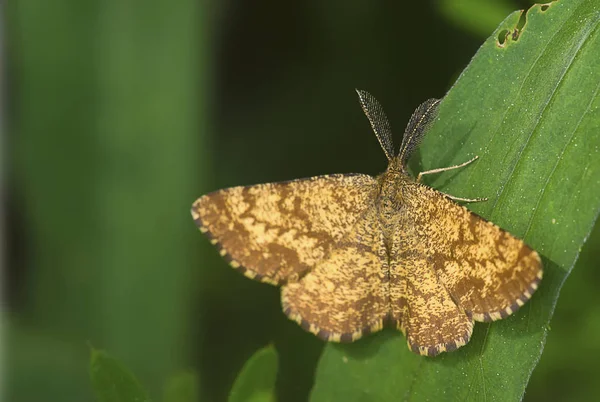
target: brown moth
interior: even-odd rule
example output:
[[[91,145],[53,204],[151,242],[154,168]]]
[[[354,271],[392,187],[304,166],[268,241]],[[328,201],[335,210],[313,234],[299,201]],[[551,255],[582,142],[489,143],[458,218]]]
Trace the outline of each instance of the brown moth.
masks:
[[[436,116],[439,100],[431,99],[419,106],[409,120],[398,155],[394,154],[389,123],[379,103],[368,92],[357,90],[361,105],[389,161],[388,170],[376,177],[359,174],[333,174],[290,181],[229,188],[202,196],[193,205],[191,212],[196,223],[233,267],[252,279],[280,286],[283,312],[306,330],[325,340],[336,342],[352,342],[389,324],[402,331],[412,352],[430,356],[459,348],[469,341],[475,321],[492,321],[504,318],[515,312],[532,296],[542,277],[542,265],[539,255],[522,241],[452,201],[483,201],[452,197],[419,183],[422,176],[464,166],[478,157],[460,165],[423,172],[414,180],[406,171],[407,160]]]

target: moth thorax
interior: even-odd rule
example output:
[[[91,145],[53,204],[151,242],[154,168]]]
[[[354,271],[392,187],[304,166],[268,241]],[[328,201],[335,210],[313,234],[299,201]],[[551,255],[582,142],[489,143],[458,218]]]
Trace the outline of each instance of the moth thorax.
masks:
[[[397,169],[390,168],[380,176],[380,198],[381,206],[385,208],[388,207],[394,209],[396,209],[403,203],[404,193],[410,180],[409,176],[404,171]]]

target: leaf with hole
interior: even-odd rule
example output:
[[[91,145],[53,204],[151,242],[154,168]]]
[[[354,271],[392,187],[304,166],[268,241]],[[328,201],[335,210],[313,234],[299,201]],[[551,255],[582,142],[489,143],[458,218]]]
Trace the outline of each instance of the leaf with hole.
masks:
[[[458,164],[478,155],[480,159],[470,167],[428,178],[426,184],[458,197],[488,197],[490,201],[467,205],[470,209],[524,240],[542,255],[546,275],[537,293],[518,313],[504,320],[488,324],[477,323],[471,342],[457,351],[429,359],[415,355],[407,349],[405,338],[393,331],[385,331],[349,345],[327,345],[318,365],[311,401],[448,400],[521,400],[531,373],[541,355],[560,288],[571,270],[600,210],[600,68],[600,3],[595,0],[563,0],[532,7],[520,23],[521,12],[510,14],[482,46],[442,102],[438,119],[423,141],[418,158],[413,158],[413,170],[418,171]],[[423,94],[424,99],[437,94]]]

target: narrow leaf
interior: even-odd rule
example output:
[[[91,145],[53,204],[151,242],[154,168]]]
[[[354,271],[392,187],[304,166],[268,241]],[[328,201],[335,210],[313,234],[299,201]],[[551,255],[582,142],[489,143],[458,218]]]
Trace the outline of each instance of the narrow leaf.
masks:
[[[229,402],[275,402],[275,383],[278,366],[278,360],[276,351],[273,346],[268,346],[255,353],[245,364],[238,376],[232,388],[229,398]]]
[[[600,3],[596,0],[563,0],[534,6],[528,11],[523,29],[517,29],[521,12],[512,13],[485,42],[441,104],[439,118],[421,147],[421,170],[458,164],[476,155],[481,158],[469,167],[432,177],[428,184],[444,192],[461,197],[488,197],[490,201],[467,205],[475,212],[522,238],[542,255],[545,275],[538,292],[521,310],[507,319],[489,324],[477,323],[470,343],[457,351],[432,358],[417,356],[408,350],[403,336],[389,330],[350,345],[328,345],[320,361],[312,394],[312,401],[455,400],[521,400],[531,373],[541,355],[559,292],[596,220],[600,207],[600,74]],[[426,98],[437,94],[422,94]]]
[[[90,375],[93,387],[99,402],[145,402],[149,401],[146,392],[141,386],[135,377],[129,370],[125,368],[121,362],[100,350],[92,349],[91,354],[90,371]]]

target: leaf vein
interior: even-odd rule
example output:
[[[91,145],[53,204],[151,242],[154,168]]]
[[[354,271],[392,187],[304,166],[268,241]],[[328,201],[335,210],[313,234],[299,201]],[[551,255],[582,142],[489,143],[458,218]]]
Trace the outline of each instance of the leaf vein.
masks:
[[[533,63],[531,63],[531,66],[524,77],[517,91],[520,94],[522,90],[525,83],[531,74],[537,64],[539,60],[543,55],[551,42],[558,33],[564,26],[567,20],[566,18],[561,25],[560,29],[557,30],[547,42],[542,51],[538,55]],[[490,138],[485,149],[486,149],[486,153],[494,139],[495,139],[501,128],[509,111],[514,108],[514,104],[509,107],[505,109],[502,115],[501,122]],[[494,211],[494,209],[500,196],[499,194],[495,200],[490,210],[490,211]],[[470,170],[468,178],[468,182],[471,182],[472,175],[475,173],[475,170]],[[501,184],[500,191],[501,195],[508,180],[506,180]]]
[[[565,66],[552,91],[546,102],[544,103],[541,111],[538,115],[534,126],[520,150],[514,163],[510,170],[509,174],[501,187],[500,193],[498,195],[495,199],[491,210],[494,211],[499,202],[504,199],[506,186],[510,182],[522,160],[521,156],[527,148],[539,127],[542,118],[548,109],[548,107],[553,101],[559,87],[563,84],[565,76],[573,64],[575,58],[585,42],[589,37],[591,30],[588,31],[579,42],[573,55]],[[556,35],[561,32],[567,20],[565,20],[561,26],[552,37],[532,66],[530,72],[534,69],[542,55],[546,53],[548,46],[553,40]],[[526,80],[526,78],[518,91],[520,92]]]
[[[585,116],[588,114],[600,88],[600,82],[599,82],[589,103],[586,109],[582,114],[580,118],[575,127],[571,133],[568,140],[563,147],[555,163],[542,188],[538,197],[534,208],[534,212],[531,216],[526,230],[523,236],[525,239],[529,232],[534,221],[537,215],[538,208],[544,195],[548,185],[555,173],[557,168],[560,163],[565,152],[568,147],[572,142],[575,136],[575,134],[579,128]]]
[[[488,322],[487,326],[486,331],[482,345],[480,350],[478,354],[478,358],[482,380],[482,388],[484,399],[485,400],[486,400],[485,375],[484,367],[483,362],[483,352],[485,348],[490,330],[491,326]]]
[[[405,395],[404,400],[405,402],[409,401],[413,394],[413,389],[416,382],[418,378],[422,371],[422,367],[423,359],[420,359],[417,368],[413,373],[413,377],[410,385]]]

